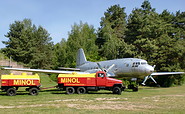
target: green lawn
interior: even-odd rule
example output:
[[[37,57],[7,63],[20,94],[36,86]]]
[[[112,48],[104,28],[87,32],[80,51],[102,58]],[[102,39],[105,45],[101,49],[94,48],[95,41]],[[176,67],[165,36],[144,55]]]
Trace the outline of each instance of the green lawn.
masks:
[[[140,88],[138,92],[134,92],[127,90],[120,95],[115,95],[111,93],[113,92],[107,91],[91,92],[88,94],[80,95],[76,94],[70,95],[65,94],[65,92],[54,89],[42,90],[38,96],[30,96],[23,88],[18,91],[16,96],[6,96],[6,94],[0,91],[0,113],[17,113],[21,114],[30,113],[42,113],[46,114],[55,113],[74,114],[91,113],[99,113],[103,114],[114,113],[142,113],[184,113],[185,109],[185,85],[181,86],[168,88],[160,88],[142,87],[138,87]],[[50,80],[48,76],[41,75],[42,87],[48,87],[57,85],[56,83]]]

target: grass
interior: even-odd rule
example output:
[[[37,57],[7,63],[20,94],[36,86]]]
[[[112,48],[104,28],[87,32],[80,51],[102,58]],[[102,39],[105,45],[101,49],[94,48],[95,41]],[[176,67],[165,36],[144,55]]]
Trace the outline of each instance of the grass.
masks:
[[[131,90],[127,90],[120,95],[115,95],[111,93],[113,92],[107,91],[91,92],[88,94],[80,95],[76,94],[70,95],[65,94],[65,92],[54,89],[42,90],[38,96],[30,96],[23,88],[19,90],[17,96],[6,96],[5,92],[0,92],[0,109],[1,113],[17,113],[21,114],[30,113],[42,113],[46,114],[55,113],[81,114],[90,113],[99,113],[103,114],[114,113],[118,114],[127,113],[180,113],[184,113],[185,109],[185,85],[181,86],[168,88],[162,88],[142,87],[138,87],[140,88],[138,92],[132,92]],[[50,80],[48,76],[41,74],[42,86],[47,87],[58,85],[56,83]]]

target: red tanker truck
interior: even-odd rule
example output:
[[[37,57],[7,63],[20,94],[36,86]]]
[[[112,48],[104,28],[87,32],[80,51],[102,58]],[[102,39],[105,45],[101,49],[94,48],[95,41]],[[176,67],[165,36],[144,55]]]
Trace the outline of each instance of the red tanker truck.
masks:
[[[122,90],[126,88],[124,86],[123,88],[122,82],[123,81],[112,78],[107,77],[105,72],[101,71],[98,71],[98,72],[90,74],[79,74],[75,72],[74,72],[71,74],[59,74],[58,77],[58,88],[59,88],[66,91],[68,95],[69,94],[72,94],[76,92],[79,94],[83,94],[88,92],[89,91],[97,91],[102,89],[111,91],[115,94],[121,94]]]
[[[27,87],[26,90],[30,92],[28,93],[31,95],[38,95],[39,91],[40,88],[39,88],[41,84],[40,83],[40,76],[39,78],[38,74],[32,75],[27,75],[26,73],[22,73],[22,75],[12,75],[14,74],[6,75],[1,75],[0,78],[0,84],[1,90],[6,92],[8,96],[15,96],[19,87]]]

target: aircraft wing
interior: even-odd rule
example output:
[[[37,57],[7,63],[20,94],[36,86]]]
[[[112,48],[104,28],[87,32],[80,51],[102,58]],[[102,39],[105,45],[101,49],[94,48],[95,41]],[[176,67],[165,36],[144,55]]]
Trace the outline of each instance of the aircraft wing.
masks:
[[[151,74],[152,76],[157,75],[167,75],[180,74],[184,74],[185,72],[155,72]]]
[[[58,67],[58,69],[63,70],[76,71],[80,71],[80,69],[78,68],[68,68],[62,67]]]
[[[157,83],[153,77],[151,76],[160,75],[167,75],[180,74],[184,74],[185,72],[155,72],[150,75],[145,77],[142,83],[142,85],[145,85],[145,83],[150,77],[154,82],[155,83],[157,84]]]
[[[36,69],[31,69],[17,68],[3,68],[1,69],[8,70],[13,70],[20,71],[33,72],[43,73],[54,74],[70,74],[74,72],[75,71],[68,71],[54,70],[50,70]],[[88,74],[90,73],[84,72],[78,72],[76,73],[83,74]]]
[[[99,71],[101,71],[101,69],[90,69],[92,70],[87,70],[84,72],[91,73],[95,73]],[[107,73],[107,77],[115,77],[116,76],[115,73],[108,71],[109,72],[105,72]]]

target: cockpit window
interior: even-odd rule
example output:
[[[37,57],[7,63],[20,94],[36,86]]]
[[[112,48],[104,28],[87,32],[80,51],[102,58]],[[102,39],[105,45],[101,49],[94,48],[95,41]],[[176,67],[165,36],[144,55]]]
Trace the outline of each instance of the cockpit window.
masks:
[[[146,65],[148,63],[146,62],[133,62],[132,67],[138,67],[140,65]]]
[[[141,62],[141,65],[146,65],[148,63],[146,62]]]

